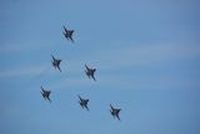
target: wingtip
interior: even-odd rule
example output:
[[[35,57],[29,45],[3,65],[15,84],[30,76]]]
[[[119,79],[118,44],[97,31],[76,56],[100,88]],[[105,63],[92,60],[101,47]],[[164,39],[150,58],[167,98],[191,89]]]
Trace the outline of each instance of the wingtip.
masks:
[[[50,98],[49,101],[50,105],[52,102],[52,100]]]
[[[51,54],[52,59],[54,60],[55,58],[53,54]]]
[[[113,108],[112,104],[109,104],[110,108],[112,109]]]
[[[78,93],[77,97],[80,99],[81,99],[81,97]]]

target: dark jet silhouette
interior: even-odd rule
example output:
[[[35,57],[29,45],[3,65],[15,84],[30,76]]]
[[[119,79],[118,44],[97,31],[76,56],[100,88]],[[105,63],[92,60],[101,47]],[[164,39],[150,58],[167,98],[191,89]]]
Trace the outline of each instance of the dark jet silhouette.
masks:
[[[72,37],[74,32],[74,30],[70,30],[68,29],[64,26],[63,25],[64,31],[63,33],[64,35],[67,40],[71,40],[73,43],[74,41]]]
[[[52,55],[51,54],[53,61],[52,59],[52,64],[55,69],[57,68],[61,73],[62,71],[60,67],[60,63],[63,61],[61,59],[57,59]]]
[[[49,90],[45,90],[41,85],[41,91],[40,91],[44,99],[49,101],[51,103],[52,102],[50,98],[51,91]]]
[[[119,113],[121,111],[120,107],[118,110],[118,108],[114,108],[110,103],[110,109],[111,107],[110,111],[111,115],[115,118],[115,117],[119,120],[120,120]]]
[[[84,99],[79,95],[78,94],[79,99],[79,103],[82,108],[86,108],[89,112],[89,109],[87,105],[88,105],[89,99]]]
[[[95,79],[94,74],[96,70],[96,68],[92,69],[94,68],[90,68],[85,64],[86,69],[85,72],[89,79],[92,77],[93,80],[96,81],[96,77]]]

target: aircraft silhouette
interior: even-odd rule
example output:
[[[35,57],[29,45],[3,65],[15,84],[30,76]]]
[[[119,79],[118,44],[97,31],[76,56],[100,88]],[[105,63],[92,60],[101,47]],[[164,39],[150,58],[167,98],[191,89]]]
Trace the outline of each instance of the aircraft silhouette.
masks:
[[[89,99],[84,99],[79,95],[78,94],[79,99],[79,103],[82,108],[86,108],[89,112],[89,109],[87,105],[88,105]]]
[[[96,81],[96,79],[94,75],[94,74],[96,70],[96,68],[92,69],[94,68],[89,68],[85,63],[85,68],[86,68],[85,72],[89,79],[92,77],[93,80]]]
[[[41,91],[40,91],[44,99],[49,101],[51,103],[52,102],[50,98],[51,91],[49,90],[45,90],[41,85],[40,89],[41,87]]]
[[[110,109],[111,107],[110,111],[111,115],[115,118],[115,117],[119,120],[120,120],[119,113],[121,110],[121,108],[117,109],[119,108],[114,108],[110,103]]]
[[[63,61],[61,59],[57,59],[52,55],[51,54],[53,61],[52,59],[52,64],[55,69],[57,68],[61,73],[62,71],[60,67],[60,63]]]
[[[70,41],[74,42],[73,37],[72,38],[74,31],[75,30],[70,30],[68,29],[64,26],[63,25],[64,31],[63,33],[64,35],[67,40],[72,40]]]

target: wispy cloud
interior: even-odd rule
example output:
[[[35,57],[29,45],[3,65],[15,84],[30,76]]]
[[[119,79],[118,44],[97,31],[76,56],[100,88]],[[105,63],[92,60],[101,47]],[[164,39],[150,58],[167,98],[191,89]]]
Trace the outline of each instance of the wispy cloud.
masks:
[[[88,57],[80,57],[79,60],[87,63],[88,61],[93,64],[102,68],[109,69],[121,68],[125,67],[138,66],[146,66],[151,65],[155,63],[159,63],[170,62],[175,60],[184,59],[189,59],[194,58],[198,56],[200,56],[200,47],[196,45],[188,45],[174,44],[170,44],[162,43],[164,44],[160,44],[140,45],[142,46],[136,45],[131,45],[125,46],[121,45],[121,47],[106,49],[101,50],[97,50],[92,56]]]
[[[103,90],[115,89],[122,90],[144,90],[142,89],[149,90],[163,90],[184,89],[195,89],[199,87],[200,87],[199,81],[186,77],[186,78],[175,75],[153,75],[155,76],[140,74],[143,76],[137,77],[139,75],[129,74],[134,76],[121,75],[118,75],[117,72],[111,74],[107,74],[103,72],[103,74],[98,74],[96,75],[97,81],[95,82],[92,80],[88,79],[86,75],[83,73],[78,76],[72,77],[67,77],[46,83],[53,89],[73,90],[80,89],[93,89],[100,88]]]
[[[35,75],[39,74],[38,75],[45,70],[46,67],[41,65],[42,66],[36,66],[26,67],[11,69],[1,70],[0,74],[0,78],[14,77],[27,76],[31,76]]]
[[[145,78],[138,78],[121,76],[117,76],[116,70],[120,70],[124,68],[131,67],[150,66],[154,64],[163,64],[163,63],[167,64],[174,60],[176,61],[180,59],[188,59],[195,58],[200,56],[200,50],[199,46],[192,45],[168,44],[162,45],[164,44],[152,44],[154,45],[149,45],[133,46],[135,45],[118,47],[116,48],[104,49],[96,51],[91,56],[77,57],[68,64],[67,72],[63,70],[62,74],[66,74],[66,79],[60,79],[53,82],[50,84],[53,86],[62,88],[67,87],[78,87],[82,86],[82,87],[86,86],[90,82],[86,76],[84,78],[84,64],[87,63],[97,68],[97,76],[98,84],[117,87],[117,86],[126,87],[133,87],[130,85],[134,84],[136,88],[137,87],[143,88],[147,88],[146,84],[150,87],[159,87],[168,83],[168,86],[173,86],[178,85],[176,86],[183,84],[179,81],[185,81],[184,83],[191,86],[191,82],[188,82],[188,80],[181,80],[177,77],[178,78],[171,78],[171,75],[164,78],[158,77],[151,77],[145,76]],[[47,68],[43,65],[34,65],[36,66],[28,67],[24,66],[23,68],[17,68],[13,70],[5,70],[1,71],[0,76],[1,78],[8,77],[26,76],[28,75],[33,76],[38,75]],[[49,70],[45,75],[52,74]]]
[[[44,48],[47,48],[53,45],[51,42],[45,41],[38,42],[36,41],[26,41],[28,42],[16,43],[4,43],[0,45],[0,54],[14,54],[27,52],[35,50],[40,50]]]
[[[195,81],[189,77],[183,78],[178,74],[171,73],[177,70],[172,71],[168,76],[165,72],[151,76],[151,74],[146,74],[141,73],[139,77],[134,77],[134,70],[128,74],[130,76],[127,76],[127,72],[121,75],[118,74],[118,71],[123,72],[123,68],[143,67],[147,68],[153,65],[167,65],[175,62],[179,65],[179,60],[187,62],[193,59],[200,58],[200,47],[196,45],[191,45],[169,44],[164,45],[158,44],[154,45],[144,46],[137,46],[121,47],[114,49],[109,49],[102,51],[101,50],[94,52],[93,56],[88,57],[79,57],[71,64],[76,68],[70,69],[70,74],[77,74],[65,80],[61,80],[51,84],[58,85],[61,87],[87,87],[88,84],[91,85],[91,81],[87,81],[87,76],[86,78],[82,77],[84,74],[83,70],[84,68],[84,64],[89,62],[89,64],[97,68],[97,85],[103,85],[107,87],[117,88],[118,87],[122,87],[130,89],[134,89],[138,88],[143,89],[153,89],[151,88],[157,89],[161,89],[187,88],[200,86],[197,81]]]

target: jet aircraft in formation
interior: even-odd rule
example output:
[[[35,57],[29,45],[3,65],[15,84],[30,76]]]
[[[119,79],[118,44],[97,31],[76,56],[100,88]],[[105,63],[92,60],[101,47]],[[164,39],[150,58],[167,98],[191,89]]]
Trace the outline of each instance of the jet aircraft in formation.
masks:
[[[64,33],[64,35],[67,40],[72,40],[70,41],[74,42],[74,40],[72,36],[73,36],[74,30],[67,29],[65,26],[63,26],[64,30],[63,35]]]
[[[44,99],[49,101],[51,103],[52,102],[50,98],[51,91],[49,90],[45,90],[41,85],[41,91],[40,91]]]
[[[92,68],[88,67],[85,63],[85,72],[89,79],[92,78],[95,82],[96,80],[96,79],[94,75],[96,71],[96,68]],[[63,35],[64,33],[64,35],[67,40],[72,40],[70,41],[74,42],[73,36],[74,30],[67,29],[65,26],[63,26],[64,30]],[[119,114],[122,109],[120,108],[114,108],[110,103],[110,112],[113,117],[118,119],[119,121],[120,119]],[[59,70],[61,73],[62,71],[60,67],[60,65],[62,61],[61,59],[57,59],[52,55],[51,54],[52,58],[52,61],[51,61],[54,68]],[[50,98],[51,91],[49,90],[45,90],[41,85],[41,91],[40,91],[44,99],[47,100],[51,103],[52,102]],[[89,111],[88,105],[89,99],[85,99],[83,98],[79,95],[78,94],[79,102],[80,106],[84,109],[84,108],[88,110]]]
[[[96,73],[96,68],[89,68],[85,63],[85,68],[86,68],[85,72],[89,79],[92,78],[95,82],[96,80],[96,79],[94,75],[95,71]]]
[[[119,113],[121,110],[121,108],[114,108],[110,103],[110,109],[111,107],[110,111],[111,115],[115,118],[115,117],[119,120],[120,120]]]
[[[57,59],[52,55],[51,54],[53,61],[52,59],[52,64],[55,69],[57,68],[61,73],[62,71],[60,67],[60,63],[63,61],[61,59]]]
[[[89,99],[85,99],[83,98],[79,95],[78,94],[79,102],[80,106],[83,108],[85,108],[89,111],[88,105]]]

